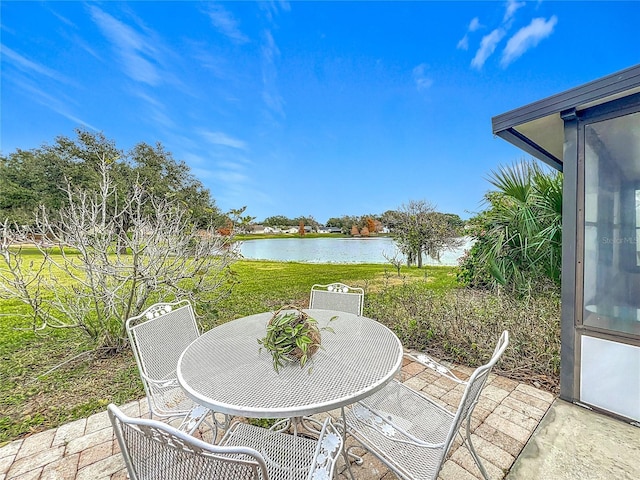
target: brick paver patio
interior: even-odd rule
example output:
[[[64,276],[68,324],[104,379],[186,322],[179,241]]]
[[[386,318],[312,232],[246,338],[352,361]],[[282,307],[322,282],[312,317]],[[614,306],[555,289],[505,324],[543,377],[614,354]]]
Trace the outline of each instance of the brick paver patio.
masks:
[[[0,449],[0,480],[39,480],[50,479],[123,480],[128,477],[106,411],[9,443]],[[504,478],[554,399],[552,394],[529,385],[491,374],[472,420],[473,442],[492,480]],[[402,369],[403,381],[413,388],[424,392],[454,412],[464,390],[462,386],[438,375],[414,362],[405,361]],[[479,479],[481,475],[468,451],[458,439],[440,473],[440,480],[456,480]],[[365,454],[363,466],[353,465],[352,470],[357,480],[388,480],[396,478],[386,467],[370,455]],[[123,405],[122,410],[130,416],[149,416],[146,398]],[[451,365],[460,378],[468,378],[473,369]],[[347,478],[343,473],[336,478]]]

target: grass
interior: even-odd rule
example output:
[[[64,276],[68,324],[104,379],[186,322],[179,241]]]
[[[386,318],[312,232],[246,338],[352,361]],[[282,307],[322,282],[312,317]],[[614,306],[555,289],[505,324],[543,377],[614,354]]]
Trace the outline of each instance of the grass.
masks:
[[[204,326],[209,328],[217,323],[223,323],[231,319],[266,310],[274,310],[285,304],[308,305],[311,286],[315,283],[326,284],[338,281],[354,286],[364,287],[366,294],[378,292],[388,283],[402,283],[403,279],[418,280],[426,279],[430,287],[436,290],[448,289],[456,287],[455,269],[451,267],[402,268],[402,277],[392,274],[390,265],[370,264],[312,264],[292,262],[252,261],[240,261],[233,266],[240,283],[229,298],[220,303],[214,312],[197,312],[203,314],[205,322],[215,322]]]
[[[0,444],[104,410],[109,402],[120,404],[142,397],[144,393],[132,355],[127,351],[114,356],[101,356],[97,354],[82,354],[92,348],[85,337],[72,330],[60,330],[37,332],[29,329],[28,309],[14,299],[5,299],[0,301],[0,354],[2,361],[0,384]],[[371,307],[368,302],[390,285],[398,285],[408,282],[426,283],[433,291],[446,291],[456,287],[455,268],[450,267],[402,268],[402,277],[396,276],[389,265],[304,264],[291,262],[239,261],[233,267],[239,282],[230,296],[209,311],[202,311],[196,307],[204,329],[246,315],[277,308],[285,304],[307,305],[312,284],[339,281],[366,289],[365,314]],[[37,250],[24,249],[22,253],[26,258],[37,255]],[[62,363],[63,365],[49,373],[42,375]]]
[[[399,277],[391,265],[371,264],[319,264],[242,260],[233,266],[238,283],[229,296],[211,308],[195,305],[203,330],[239,317],[265,311],[273,311],[286,304],[307,307],[311,287],[314,283],[325,284],[338,281],[365,289],[364,314],[388,325],[399,337],[405,347],[417,349],[472,366],[482,363],[490,356],[499,333],[507,328],[511,335],[511,343],[496,370],[507,376],[556,392],[558,384],[560,341],[560,299],[556,292],[547,292],[538,297],[516,300],[504,295],[458,288],[455,267],[403,268]],[[88,354],[92,347],[87,338],[73,330],[50,330],[38,332],[29,329],[28,309],[15,299],[0,300],[0,357],[3,361],[0,376],[0,444],[102,411],[110,401],[119,404],[143,397],[144,393],[133,357],[129,349],[116,355],[101,356],[97,353]],[[37,264],[36,251],[23,250],[27,266],[32,259]]]

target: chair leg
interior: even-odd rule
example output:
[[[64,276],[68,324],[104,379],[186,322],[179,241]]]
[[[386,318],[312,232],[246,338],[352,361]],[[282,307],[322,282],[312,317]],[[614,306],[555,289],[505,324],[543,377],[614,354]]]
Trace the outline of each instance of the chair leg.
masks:
[[[232,417],[230,415],[224,414],[224,421],[219,421],[215,416],[215,412],[211,411],[211,415],[214,423],[215,423],[216,427],[222,430],[226,430],[229,428],[231,421]]]
[[[470,453],[482,474],[484,480],[490,480],[489,476],[476,451],[471,439],[470,422],[471,424],[471,415],[468,415],[466,425],[466,441],[468,444],[468,448]]]
[[[347,454],[348,457],[352,458],[354,463],[357,465],[361,466],[364,462],[363,457],[351,451],[356,448],[367,450],[365,449],[367,448],[360,444],[358,445],[352,445],[346,448]]]

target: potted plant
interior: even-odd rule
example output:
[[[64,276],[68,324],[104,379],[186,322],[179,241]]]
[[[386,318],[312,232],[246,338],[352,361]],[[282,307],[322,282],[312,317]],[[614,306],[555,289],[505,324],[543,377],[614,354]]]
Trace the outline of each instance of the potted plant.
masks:
[[[313,354],[321,347],[321,330],[326,330],[333,333],[333,329],[327,326],[320,328],[315,320],[299,308],[292,305],[286,305],[277,310],[268,322],[266,330],[266,336],[257,340],[260,345],[271,353],[274,369],[278,372],[285,362],[299,362],[303,368]],[[332,317],[331,321],[338,317]]]

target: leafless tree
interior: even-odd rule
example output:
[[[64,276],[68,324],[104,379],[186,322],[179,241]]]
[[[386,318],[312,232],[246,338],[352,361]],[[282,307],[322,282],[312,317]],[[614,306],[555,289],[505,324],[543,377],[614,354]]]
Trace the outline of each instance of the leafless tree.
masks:
[[[403,260],[398,251],[393,252],[393,254],[389,254],[383,251],[382,254],[385,259],[396,269],[397,276],[400,277],[401,268],[403,263]]]
[[[127,340],[124,324],[126,319],[143,311],[150,303],[188,298],[197,306],[217,302],[230,291],[232,284],[231,265],[236,257],[231,236],[222,236],[211,230],[198,230],[182,206],[170,200],[151,196],[139,185],[128,198],[119,198],[110,174],[110,161],[103,156],[100,163],[101,181],[99,191],[91,192],[67,186],[68,205],[54,216],[42,209],[33,227],[12,225],[5,221],[0,227],[0,295],[19,300],[30,307],[32,329],[59,328],[80,329],[94,341],[96,347],[116,351],[126,346]],[[39,260],[26,264],[22,250],[26,244],[35,244],[40,254]],[[123,236],[122,225],[123,217],[130,226]]]

